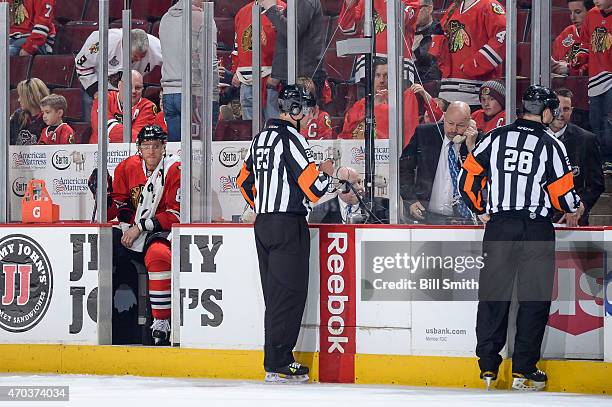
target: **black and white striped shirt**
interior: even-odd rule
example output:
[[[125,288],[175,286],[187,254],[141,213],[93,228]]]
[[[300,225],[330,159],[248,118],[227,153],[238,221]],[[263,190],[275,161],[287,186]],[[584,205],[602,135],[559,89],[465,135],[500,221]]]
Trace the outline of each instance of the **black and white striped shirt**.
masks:
[[[330,179],[326,174],[320,172],[314,162],[312,152],[306,140],[289,122],[282,120],[270,120],[268,126],[259,134],[255,136],[238,178],[237,183],[245,199],[257,214],[268,213],[291,213],[306,216],[308,207],[308,201],[315,202],[326,193]]]
[[[574,188],[573,176],[566,150],[562,142],[553,136],[542,123],[519,119],[512,124],[493,130],[480,142],[466,160],[461,171],[459,188],[463,198],[473,211],[479,214],[526,210],[533,214],[545,217],[551,216],[555,209],[564,212],[574,212],[579,208],[580,200]],[[483,202],[482,191],[487,186],[488,191],[486,207]]]

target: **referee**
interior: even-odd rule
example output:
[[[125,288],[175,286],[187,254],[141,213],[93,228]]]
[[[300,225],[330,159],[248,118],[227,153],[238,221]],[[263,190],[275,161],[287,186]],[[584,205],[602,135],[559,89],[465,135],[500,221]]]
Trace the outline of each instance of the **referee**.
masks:
[[[264,360],[265,380],[271,382],[308,381],[308,368],[295,362],[292,351],[296,344],[307,296],[309,268],[310,236],[306,220],[307,210],[307,201],[315,202],[326,193],[333,170],[332,160],[323,161],[317,169],[307,140],[300,133],[300,126],[306,126],[315,105],[315,98],[300,85],[288,85],[280,92],[278,100],[280,119],[271,119],[263,131],[255,136],[238,178],[237,183],[245,199],[257,214],[254,228],[265,307],[264,325],[265,329]]]
[[[476,353],[479,358],[480,376],[489,387],[496,378],[502,359],[499,354],[506,342],[509,309],[515,278],[519,304],[514,351],[512,356],[513,388],[519,390],[541,390],[546,386],[547,375],[535,366],[540,357],[540,350],[549,314],[554,274],[555,233],[550,217],[556,209],[578,219],[585,209],[574,189],[573,176],[564,145],[546,128],[559,114],[559,99],[549,88],[535,85],[528,88],[523,97],[523,117],[511,124],[492,131],[476,147],[466,160],[461,171],[459,185],[464,200],[486,225],[483,244],[484,266],[481,272],[479,286],[479,300],[476,329],[477,341]],[[487,191],[486,206],[481,193],[486,185]]]

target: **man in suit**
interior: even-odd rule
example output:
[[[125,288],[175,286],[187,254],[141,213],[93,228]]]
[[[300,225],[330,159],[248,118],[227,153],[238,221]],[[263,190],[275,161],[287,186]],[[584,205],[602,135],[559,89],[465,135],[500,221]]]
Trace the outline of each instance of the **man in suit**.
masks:
[[[595,135],[570,122],[573,110],[572,103],[573,94],[569,89],[562,88],[555,90],[560,102],[561,115],[550,124],[550,128],[558,139],[563,142],[566,148],[574,176],[574,182],[575,188],[585,207],[584,213],[576,223],[576,218],[556,213],[552,220],[570,227],[585,226],[589,225],[589,212],[605,189],[603,173],[600,164],[600,155],[599,144]]]
[[[351,214],[363,214],[367,219],[367,223],[378,223],[379,220],[384,223],[388,223],[389,215],[389,202],[387,198],[375,197],[372,211],[378,220],[368,217],[364,210],[360,207],[359,202],[355,193],[347,184],[342,184],[338,192],[337,196],[327,201],[315,206],[309,216],[309,223],[327,223],[336,224],[347,223],[347,218],[351,217]],[[364,191],[363,180],[360,174],[354,169],[350,167],[340,167],[337,172],[337,177],[341,180],[346,180],[352,184],[356,192],[362,197]]]
[[[479,134],[475,123],[470,117],[470,106],[464,102],[454,102],[449,105],[442,122],[422,125],[418,126],[413,138],[400,157],[400,193],[412,221],[430,224],[471,224],[475,218],[461,199],[457,188],[458,174],[465,159],[475,146]]]

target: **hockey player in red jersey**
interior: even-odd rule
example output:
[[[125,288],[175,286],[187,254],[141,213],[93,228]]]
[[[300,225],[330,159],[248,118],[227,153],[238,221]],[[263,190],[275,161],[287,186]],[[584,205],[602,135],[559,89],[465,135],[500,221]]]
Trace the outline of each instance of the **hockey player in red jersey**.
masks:
[[[9,0],[10,16],[10,38],[9,42],[10,52],[10,56],[15,56],[19,55],[24,56],[38,54],[50,54],[54,45],[56,30],[53,22],[55,11],[55,0]]]
[[[588,88],[589,104],[589,117],[592,130],[599,138],[601,149],[602,166],[605,173],[612,174],[612,0],[595,0],[596,7],[589,11],[580,30],[582,44],[589,50],[589,60],[588,64],[589,82]]]
[[[331,116],[320,108],[318,104],[311,108],[312,112],[307,117],[306,125],[300,129],[300,133],[308,140],[334,139],[335,135],[332,128]],[[316,87],[313,80],[309,78],[301,77],[297,79],[297,84],[303,86],[311,95],[316,95]]]
[[[502,77],[505,55],[506,23],[505,9],[495,0],[453,0],[440,21],[445,34],[433,36],[431,54],[437,58],[442,74],[442,78],[439,97],[449,101],[463,101],[472,106],[479,106],[479,91],[484,81],[490,80]]]
[[[67,109],[67,104],[66,100],[62,95],[52,94],[42,99],[40,104],[43,120],[47,126],[43,129],[38,144],[75,144],[75,132],[67,123],[63,122],[63,116]]]
[[[505,125],[505,89],[504,85],[496,81],[487,81],[482,86],[480,90],[480,100],[482,108],[474,112],[471,117],[475,121],[478,130],[486,134],[498,127]]]
[[[374,90],[375,94],[374,101],[375,131],[375,138],[380,139],[389,139],[389,131],[388,78],[388,70],[387,61],[381,58],[377,58],[374,64]],[[347,139],[364,139],[365,131],[365,98],[360,100],[351,107],[346,114],[342,131],[338,138]],[[414,91],[408,88],[404,93],[404,145],[408,144],[415,130],[419,123],[418,104]]]
[[[132,90],[131,94],[132,104],[132,142],[135,142],[140,131],[144,126],[154,124],[156,121],[157,108],[153,102],[147,99],[142,97],[143,85],[143,77],[138,71],[132,70]],[[109,139],[111,143],[118,143],[123,142],[123,129],[124,115],[122,107],[123,94],[124,90],[123,82],[119,81],[119,91],[108,91],[108,119],[107,123]],[[91,115],[92,133],[90,143],[98,143],[98,97],[94,99]]]
[[[232,85],[235,87],[240,87],[240,100],[242,108],[242,115],[244,120],[251,120],[253,116],[252,105],[253,96],[252,93],[252,52],[253,46],[252,33],[253,29],[252,24],[252,10],[254,2],[250,2],[240,9],[234,18],[235,36],[234,49],[232,53],[232,71],[234,75],[232,79]],[[268,17],[262,13],[261,20],[261,54],[262,88],[263,102],[265,108],[266,81],[272,71],[272,65],[276,39],[276,32]],[[285,1],[277,0],[277,8],[283,11],[286,7]]]
[[[413,62],[412,47],[416,30],[416,26],[420,5],[419,0],[402,0],[405,9],[404,30],[404,78],[411,82],[415,82],[415,76],[416,69]],[[363,30],[365,11],[365,0],[344,0],[342,9],[340,13],[339,28],[343,34],[361,36],[363,35]],[[375,14],[374,29],[376,37],[376,56],[383,58],[388,58],[387,37],[387,0],[375,0],[373,5]],[[353,74],[357,83],[365,77],[365,56],[359,56],[356,61]]]
[[[155,345],[169,345],[169,339],[171,308],[171,248],[168,238],[172,224],[180,222],[180,163],[177,157],[167,155],[165,147],[167,136],[159,126],[145,126],[139,133],[137,138],[138,154],[130,157],[120,163],[114,173],[108,208],[108,220],[116,218],[120,221],[121,230],[113,229],[113,256],[114,264],[121,274],[121,266],[132,259],[143,260],[149,276],[149,295],[153,317],[152,334]]]
[[[568,0],[568,8],[570,12],[572,24],[565,28],[557,37],[553,42],[551,55],[552,59],[551,71],[556,74],[577,76],[586,74],[588,68],[587,64],[588,60],[588,50],[583,47],[580,38],[579,32],[583,22],[589,10],[595,6],[592,0]]]

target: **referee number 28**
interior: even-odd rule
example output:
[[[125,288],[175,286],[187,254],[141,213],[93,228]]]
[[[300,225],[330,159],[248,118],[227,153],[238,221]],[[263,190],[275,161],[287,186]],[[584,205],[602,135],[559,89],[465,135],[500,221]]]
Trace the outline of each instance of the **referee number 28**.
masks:
[[[533,157],[533,153],[529,151],[522,151],[520,152],[514,149],[507,149],[505,152],[504,171],[509,172],[513,172],[518,170],[519,173],[527,175],[531,173],[532,167]]]

